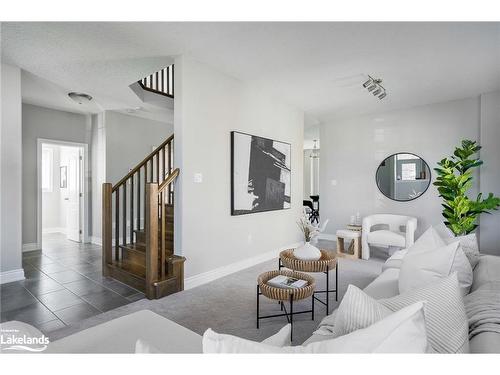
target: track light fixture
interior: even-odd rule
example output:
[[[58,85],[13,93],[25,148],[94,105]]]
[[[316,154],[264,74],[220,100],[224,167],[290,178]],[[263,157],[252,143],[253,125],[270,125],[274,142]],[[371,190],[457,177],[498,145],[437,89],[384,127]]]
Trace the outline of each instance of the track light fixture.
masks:
[[[380,100],[386,97],[387,95],[386,89],[381,85],[382,81],[382,79],[375,79],[368,75],[369,79],[365,82],[363,83],[363,87],[367,89],[367,91],[372,93],[373,95],[378,97]]]

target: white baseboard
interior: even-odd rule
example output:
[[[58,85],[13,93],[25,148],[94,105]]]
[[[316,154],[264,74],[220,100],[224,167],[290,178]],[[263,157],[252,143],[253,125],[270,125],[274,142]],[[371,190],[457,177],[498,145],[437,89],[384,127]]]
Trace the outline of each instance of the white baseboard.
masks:
[[[17,269],[9,271],[1,272],[0,275],[0,284],[3,284],[26,279],[25,278],[24,271],[21,267],[21,269]]]
[[[101,237],[91,236],[90,238],[90,242],[97,245],[102,246],[102,239]]]
[[[43,234],[58,233],[66,234],[66,228],[64,227],[55,227],[51,228],[43,228],[42,232]]]
[[[276,250],[275,250],[250,258],[245,259],[228,265],[224,266],[199,274],[189,277],[184,280],[184,289],[187,290],[204,284],[236,272],[253,266],[272,259],[277,259],[280,251],[300,246],[301,243],[295,243]]]
[[[41,248],[41,246],[37,243],[26,243],[22,245],[22,252],[27,252],[31,251],[40,250]]]
[[[88,238],[90,238],[90,243],[97,245],[102,246],[102,237],[92,236]],[[116,245],[115,244],[115,242],[114,237],[111,242],[112,242],[112,246]]]

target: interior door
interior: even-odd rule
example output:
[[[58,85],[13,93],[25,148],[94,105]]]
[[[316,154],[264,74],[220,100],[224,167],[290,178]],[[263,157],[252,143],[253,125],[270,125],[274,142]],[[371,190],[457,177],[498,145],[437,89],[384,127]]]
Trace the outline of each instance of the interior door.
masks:
[[[67,161],[67,184],[65,201],[66,203],[66,229],[67,239],[74,241],[80,242],[80,194],[81,190],[80,185],[80,149],[75,147],[68,147],[66,163]]]

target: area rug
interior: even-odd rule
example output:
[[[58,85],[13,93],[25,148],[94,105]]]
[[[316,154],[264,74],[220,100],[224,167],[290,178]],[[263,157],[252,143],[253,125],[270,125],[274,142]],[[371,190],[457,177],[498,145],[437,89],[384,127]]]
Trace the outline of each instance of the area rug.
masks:
[[[230,334],[253,340],[262,340],[275,333],[286,324],[286,317],[278,317],[261,321],[260,329],[256,329],[256,281],[259,274],[266,271],[277,269],[277,258],[229,275],[198,287],[156,300],[143,299],[82,321],[69,327],[50,333],[49,338],[53,341],[93,326],[139,310],[149,309],[201,335],[207,328],[211,328],[217,332]],[[330,297],[330,313],[337,307],[349,284],[363,288],[380,274],[383,260],[375,258],[368,260],[339,259],[339,297],[336,303],[334,293]],[[294,345],[300,344],[309,337],[326,314],[325,307],[316,301],[315,308],[315,317],[312,321],[310,313],[294,316]],[[261,314],[280,314],[280,308],[278,303],[261,296]],[[294,303],[294,310],[310,309],[311,299]],[[324,274],[313,274],[321,289],[325,282]],[[332,270],[330,280],[331,289],[335,287],[335,276]]]

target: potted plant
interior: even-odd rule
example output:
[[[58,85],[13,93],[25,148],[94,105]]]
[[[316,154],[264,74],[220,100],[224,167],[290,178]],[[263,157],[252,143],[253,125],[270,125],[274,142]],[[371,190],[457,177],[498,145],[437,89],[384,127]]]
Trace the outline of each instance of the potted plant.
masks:
[[[301,246],[294,250],[294,256],[299,259],[306,260],[316,260],[320,259],[321,255],[321,251],[310,243],[313,238],[319,234],[319,229],[313,226],[305,215],[296,222],[304,236],[304,245]]]
[[[438,162],[439,167],[434,169],[438,175],[434,184],[437,188],[440,195],[443,199],[443,215],[445,219],[444,224],[452,231],[455,236],[461,236],[469,234],[478,227],[477,220],[481,213],[488,213],[492,210],[496,210],[500,205],[500,198],[495,196],[490,192],[485,199],[480,192],[475,200],[471,200],[467,194],[468,190],[472,187],[473,175],[473,170],[483,164],[483,161],[475,157],[481,148],[475,141],[467,140],[463,140],[460,147],[455,148],[453,155]]]

